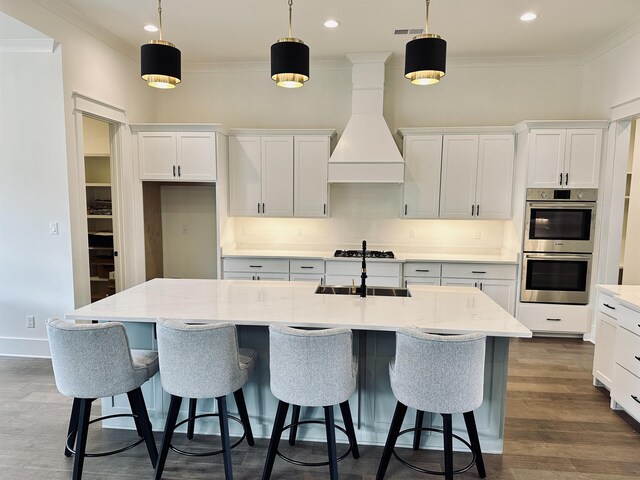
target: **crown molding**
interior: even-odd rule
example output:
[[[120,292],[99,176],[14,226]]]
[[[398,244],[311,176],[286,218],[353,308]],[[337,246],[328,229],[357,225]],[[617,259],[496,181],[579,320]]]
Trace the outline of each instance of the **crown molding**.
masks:
[[[53,53],[58,45],[53,39],[47,38],[11,39],[7,38],[5,39],[0,39],[0,54],[21,53]]]
[[[586,52],[582,56],[583,65],[587,64],[621,44],[637,35],[640,35],[640,19],[632,22],[608,37],[603,41]]]

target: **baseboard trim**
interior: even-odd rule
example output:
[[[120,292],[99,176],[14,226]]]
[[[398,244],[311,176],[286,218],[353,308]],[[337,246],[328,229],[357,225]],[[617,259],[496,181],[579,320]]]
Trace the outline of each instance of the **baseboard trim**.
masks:
[[[0,337],[0,356],[24,357],[35,358],[51,358],[48,340],[46,339],[25,338],[13,337]]]

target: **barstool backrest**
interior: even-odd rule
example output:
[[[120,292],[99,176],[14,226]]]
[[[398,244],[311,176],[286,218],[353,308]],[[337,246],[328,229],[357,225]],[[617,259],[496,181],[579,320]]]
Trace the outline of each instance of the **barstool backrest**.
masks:
[[[486,335],[478,333],[462,335],[434,335],[421,332],[416,329],[405,328],[397,331],[396,338],[396,353],[395,362],[390,365],[391,386],[397,400],[406,405],[422,411],[438,413],[460,413],[472,411],[479,407],[482,403],[483,396]]]
[[[138,387],[147,380],[147,372],[143,369],[134,369],[124,324],[115,322],[92,324],[78,324],[58,319],[48,319],[46,322],[56,386],[62,394],[78,398],[101,398],[128,392]]]
[[[270,386],[275,397],[284,402],[300,406],[323,406],[336,405],[348,400],[355,390],[357,366],[352,354],[352,333],[350,329],[340,328],[317,330],[304,330],[274,325],[269,326],[270,335]]]
[[[238,345],[236,327],[230,323],[191,324],[180,320],[158,319],[157,327],[158,350],[162,385],[164,390],[173,395],[188,398],[215,398],[235,392],[246,382],[249,372],[248,368],[241,368],[238,357]]]

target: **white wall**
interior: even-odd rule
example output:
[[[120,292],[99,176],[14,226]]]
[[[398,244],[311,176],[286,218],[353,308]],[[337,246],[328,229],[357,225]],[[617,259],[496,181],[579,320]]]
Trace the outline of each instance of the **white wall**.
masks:
[[[44,320],[48,317],[62,315],[73,308],[73,283],[71,257],[71,240],[65,142],[61,47],[53,53],[1,54],[0,60],[0,95],[0,269],[0,354],[16,354],[49,355]],[[26,315],[36,316],[35,329],[26,329]],[[49,235],[49,222],[58,223],[58,235]]]
[[[632,173],[627,217],[626,236],[623,240],[623,245],[622,254],[624,257],[624,264],[622,284],[640,285],[640,255],[638,252],[638,245],[640,245],[640,129],[640,120],[636,120],[634,145],[632,150],[633,154],[633,158],[631,162],[631,173]]]
[[[123,53],[117,42],[105,43],[87,28],[77,27],[63,16],[55,14],[31,0],[0,0],[0,15],[9,16],[41,32],[38,38],[53,38],[57,43],[55,53],[48,54],[0,54],[1,81],[0,100],[2,115],[1,197],[2,201],[2,249],[0,307],[0,354],[48,355],[46,332],[41,324],[46,316],[60,316],[74,308],[74,299],[72,265],[79,255],[87,255],[73,239],[76,229],[83,227],[84,208],[76,155],[72,92],[76,91],[126,110],[129,121],[145,122],[155,120],[155,93],[139,77],[139,66],[136,52]],[[48,226],[50,221],[58,221],[60,233],[57,237],[48,236]],[[25,315],[36,313],[36,330],[26,329]]]

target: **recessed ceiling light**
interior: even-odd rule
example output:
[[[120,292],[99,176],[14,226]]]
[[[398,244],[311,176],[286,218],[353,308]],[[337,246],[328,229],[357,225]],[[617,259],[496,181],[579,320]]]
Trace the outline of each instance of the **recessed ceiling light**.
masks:
[[[324,22],[324,26],[328,28],[336,28],[340,25],[339,21],[331,19],[328,20]]]
[[[159,30],[157,26],[150,24],[148,24],[143,27],[145,31],[150,32],[156,32]]]
[[[520,17],[520,20],[524,22],[529,22],[534,20],[537,18],[537,14],[533,12],[527,12]]]

